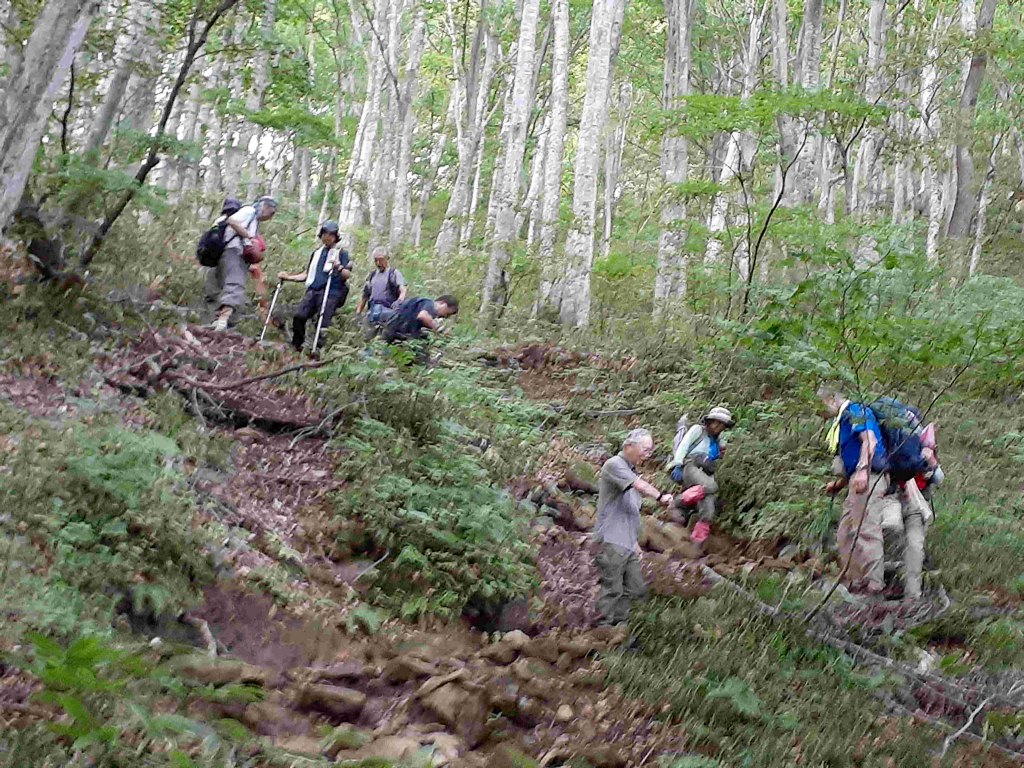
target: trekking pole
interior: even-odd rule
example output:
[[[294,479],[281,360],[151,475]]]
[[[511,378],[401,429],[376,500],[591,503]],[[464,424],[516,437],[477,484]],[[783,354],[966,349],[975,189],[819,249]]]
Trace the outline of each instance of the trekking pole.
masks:
[[[324,296],[322,301],[316,330],[311,351],[313,355],[317,354],[317,346],[323,323],[324,314],[331,286],[333,275],[333,268],[328,276],[327,283],[324,292]]]
[[[279,280],[277,286],[273,295],[271,304],[259,339],[259,343],[263,342],[267,328],[270,322],[276,302],[284,281]]]

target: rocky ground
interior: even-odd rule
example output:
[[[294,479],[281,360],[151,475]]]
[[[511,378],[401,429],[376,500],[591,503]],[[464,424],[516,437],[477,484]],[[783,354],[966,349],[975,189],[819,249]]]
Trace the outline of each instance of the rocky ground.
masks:
[[[229,696],[193,697],[188,713],[206,719],[233,718],[287,752],[342,760],[432,753],[434,765],[523,766],[522,754],[554,766],[581,755],[593,766],[643,765],[657,755],[705,751],[680,725],[665,724],[606,684],[603,658],[624,648],[625,628],[591,629],[596,582],[588,546],[594,515],[594,472],[604,457],[599,450],[555,440],[543,468],[510,489],[535,514],[530,532],[537,545],[541,584],[527,614],[497,640],[463,621],[435,630],[388,622],[370,637],[354,630],[344,613],[358,603],[359,577],[373,561],[335,547],[319,533],[319,522],[331,512],[325,494],[344,486],[333,473],[339,457],[322,438],[333,417],[321,402],[291,382],[291,374],[268,376],[290,366],[311,366],[280,347],[255,363],[253,339],[184,326],[171,330],[152,330],[95,359],[82,380],[70,385],[48,372],[44,356],[29,368],[0,371],[0,388],[9,402],[38,418],[65,418],[97,406],[82,394],[101,386],[104,400],[132,423],[147,420],[138,398],[168,390],[178,392],[212,433],[230,440],[230,466],[219,472],[194,468],[189,481],[205,503],[194,522],[223,524],[233,532],[218,555],[222,577],[187,614],[190,620],[205,623],[214,642],[212,649],[168,660],[180,675],[218,688],[238,684],[256,685],[264,693],[257,701]],[[652,593],[698,597],[723,578],[736,582],[756,571],[787,573],[794,590],[808,590],[837,569],[785,540],[738,541],[715,528],[702,558],[693,551],[686,526],[645,516],[643,570]],[[534,345],[497,351],[486,362],[522,370],[528,391],[547,400],[572,383],[555,375],[579,354]],[[924,604],[866,603],[841,592],[829,614],[836,625],[878,626],[893,621],[915,622],[946,610],[943,594]],[[49,712],[28,700],[35,687],[31,677],[19,669],[0,667],[0,715],[9,726]],[[294,599],[285,607],[249,576],[264,564],[295,560]],[[938,703],[932,689],[911,687],[903,709],[958,726],[970,713]],[[338,607],[330,617],[314,609],[319,598]],[[163,641],[154,641],[152,654],[170,655]]]

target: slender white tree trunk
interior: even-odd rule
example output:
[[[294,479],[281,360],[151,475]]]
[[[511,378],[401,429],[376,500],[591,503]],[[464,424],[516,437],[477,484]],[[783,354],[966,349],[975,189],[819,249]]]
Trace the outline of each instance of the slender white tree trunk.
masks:
[[[987,53],[983,45],[976,45],[974,52],[965,65],[966,75],[963,82],[959,106],[959,139],[955,151],[957,178],[955,200],[950,216],[947,234],[951,237],[962,237],[968,232],[974,206],[972,140],[975,134],[974,125],[977,99],[987,66]],[[976,29],[967,31],[976,38],[984,36],[992,28],[997,0],[981,0],[976,20]],[[973,0],[964,0],[964,5],[973,5]]]
[[[621,167],[632,96],[631,85],[627,79],[620,83],[617,101],[617,109],[614,115],[614,122],[611,127],[606,127],[604,139],[605,148],[604,155],[605,180],[604,178],[603,227],[600,252],[602,258],[607,258],[610,252],[610,247],[614,210],[618,192],[618,181]]]
[[[919,126],[921,144],[926,147],[935,147],[940,127],[940,121],[936,100],[939,86],[937,61],[938,57],[938,33],[941,26],[941,16],[936,16],[932,24],[931,37],[926,55],[926,62],[922,69],[919,102],[919,112],[921,116]],[[922,173],[923,192],[927,197],[929,208],[929,220],[926,238],[926,258],[933,268],[938,265],[938,243],[942,225],[942,201],[937,162],[937,148],[930,152],[926,151]]]
[[[528,215],[529,221],[527,239],[527,248],[533,245],[537,221],[540,215],[544,172],[543,164],[546,154],[546,149],[551,126],[551,115],[549,111],[544,119],[540,132],[537,138],[531,162],[529,187],[523,204],[516,216],[515,231],[520,234]]]
[[[421,243],[423,219],[440,169],[440,163],[447,140],[447,131],[454,118],[457,103],[454,98],[449,101],[445,120],[436,136],[429,158],[429,167],[426,177],[422,179],[416,212],[412,220],[409,238],[415,247],[419,247]]]
[[[398,247],[406,241],[411,222],[411,209],[409,172],[411,159],[412,142],[415,126],[415,111],[413,107],[417,94],[420,62],[424,46],[425,24],[425,11],[421,8],[417,14],[409,44],[409,48],[402,88],[402,99],[399,108],[399,118],[402,128],[395,170],[395,181],[389,238],[389,246],[393,249]]]
[[[497,208],[493,242],[483,292],[481,312],[485,317],[494,312],[493,303],[502,306],[507,302],[507,278],[505,269],[517,231],[515,225],[516,213],[529,117],[532,109],[532,83],[540,0],[524,0],[520,30],[506,148],[499,188],[491,192],[497,195]]]
[[[584,327],[589,324],[590,300],[590,278],[593,261],[598,167],[602,134],[606,120],[614,29],[620,25],[626,0],[594,0],[592,9],[586,81],[587,85],[580,123],[574,175],[573,221],[567,234],[565,245],[566,274],[560,305],[560,319],[564,324]]]
[[[660,218],[657,264],[654,291],[654,317],[658,318],[669,309],[671,298],[684,299],[686,292],[686,263],[683,245],[687,236],[681,230],[686,214],[685,202],[675,186],[686,182],[688,178],[688,142],[685,137],[668,132],[662,137],[660,162],[662,180],[666,187]],[[692,0],[667,0],[665,6],[667,21],[666,50],[663,74],[662,109],[677,110],[682,107],[684,98],[690,94]]]
[[[870,0],[868,19],[868,34],[867,73],[865,89],[865,100],[870,104],[876,104],[881,97],[882,81],[883,75],[881,68],[884,55],[885,21],[885,0]],[[854,173],[853,193],[854,198],[851,202],[851,211],[866,212],[874,202],[872,185],[873,169],[880,132],[878,128],[870,127],[865,130],[864,138],[859,146]]]
[[[568,15],[568,0],[552,0],[552,24],[554,28],[554,42],[552,66],[551,122],[544,163],[543,200],[538,254],[541,276],[538,298],[534,305],[532,314],[535,318],[540,310],[557,312],[560,308],[561,290],[555,290],[555,283],[562,274],[556,263],[555,244],[557,235],[565,135],[567,125],[569,38]],[[549,301],[553,294],[557,299],[553,302]]]

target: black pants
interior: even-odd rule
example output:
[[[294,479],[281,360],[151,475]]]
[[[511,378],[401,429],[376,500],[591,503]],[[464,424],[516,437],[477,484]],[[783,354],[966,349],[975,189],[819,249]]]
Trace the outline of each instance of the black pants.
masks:
[[[306,322],[315,316],[319,312],[324,300],[324,289],[317,290],[307,290],[299,304],[293,319],[293,334],[292,345],[297,349],[301,349],[305,340],[305,330]],[[321,334],[330,324],[337,309],[344,305],[348,294],[347,285],[341,290],[332,289],[327,298],[323,313]]]

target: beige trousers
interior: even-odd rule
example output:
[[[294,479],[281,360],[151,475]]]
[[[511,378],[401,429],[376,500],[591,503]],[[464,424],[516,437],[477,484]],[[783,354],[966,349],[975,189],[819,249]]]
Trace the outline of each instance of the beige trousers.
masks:
[[[869,473],[866,491],[857,494],[850,486],[838,530],[838,546],[843,565],[850,561],[847,578],[851,586],[857,588],[866,588],[870,591],[881,591],[884,586],[884,555],[882,525],[883,500],[888,488],[888,479],[886,475]]]

